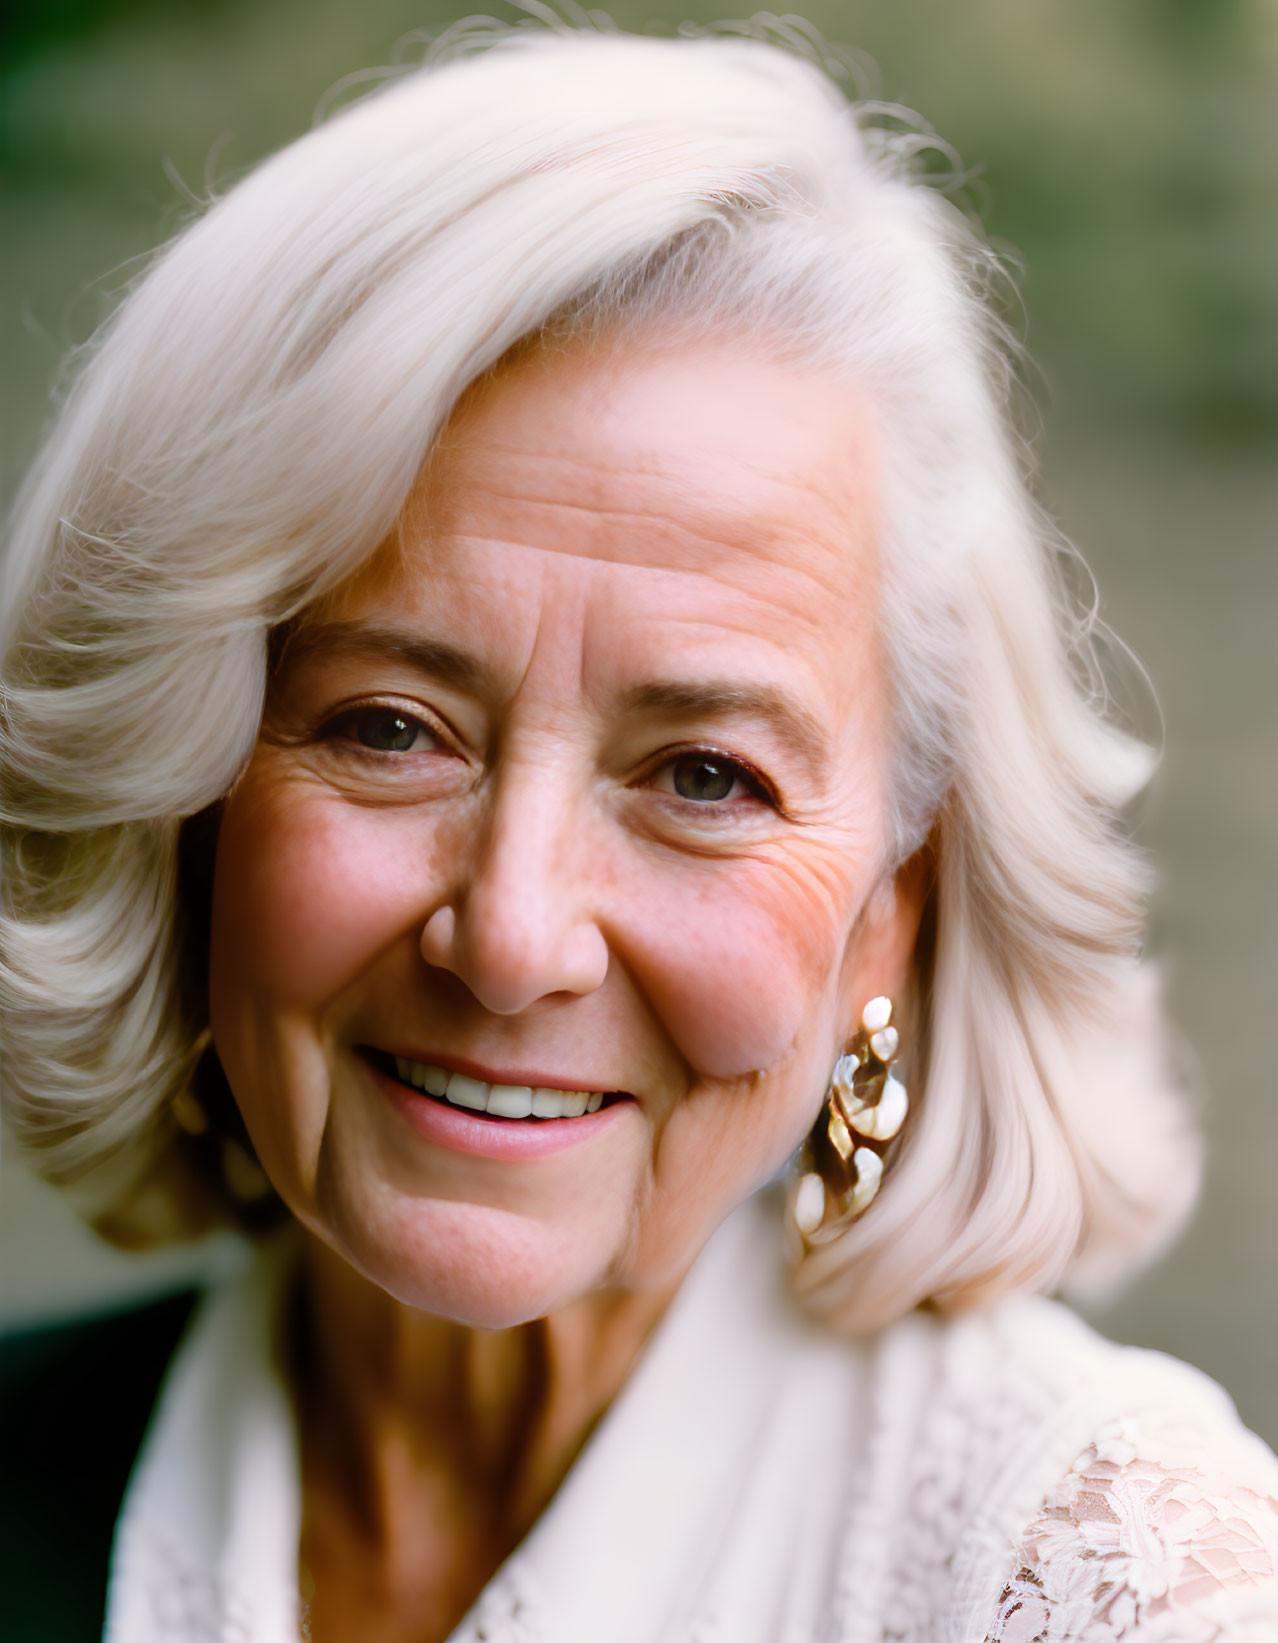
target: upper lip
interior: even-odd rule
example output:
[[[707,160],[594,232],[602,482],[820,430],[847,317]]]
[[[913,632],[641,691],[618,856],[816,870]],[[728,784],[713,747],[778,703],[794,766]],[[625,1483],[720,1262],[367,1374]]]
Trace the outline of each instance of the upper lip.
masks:
[[[496,1069],[465,1057],[433,1051],[399,1047],[369,1046],[384,1055],[397,1059],[405,1059],[459,1073],[492,1085],[523,1086],[590,1093],[627,1094],[623,1087],[610,1080],[592,1081],[575,1078],[566,1078],[542,1069],[530,1069],[526,1067]]]

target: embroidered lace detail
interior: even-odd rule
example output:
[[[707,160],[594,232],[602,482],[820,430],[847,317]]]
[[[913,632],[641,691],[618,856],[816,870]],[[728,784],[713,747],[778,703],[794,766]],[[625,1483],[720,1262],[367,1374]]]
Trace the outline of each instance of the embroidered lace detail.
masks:
[[[1205,1378],[1161,1355],[1103,1345],[1059,1309],[1028,1301],[1005,1306],[993,1317],[950,1320],[943,1329],[897,1328],[881,1350],[866,1460],[847,1527],[829,1643],[1209,1643],[1278,1643],[1278,1463]]]
[[[989,1594],[1002,1583],[1011,1535],[998,1536],[997,1582],[979,1585],[979,1617],[959,1593],[969,1560],[960,1550],[973,1526],[985,1531],[992,1501],[1001,1503],[1009,1457],[1032,1454],[1050,1433],[1063,1396],[1052,1354],[1044,1354],[1044,1373],[1016,1339],[992,1332],[983,1319],[955,1319],[943,1328],[916,1317],[891,1333],[877,1370],[878,1399],[870,1422],[868,1477],[855,1494],[839,1579],[838,1618],[831,1634],[840,1643],[935,1643],[943,1617],[962,1614],[953,1634],[966,1640],[984,1635],[990,1616]]]
[[[1080,1456],[1029,1526],[1014,1556],[1014,1570],[1003,1591],[987,1643],[1214,1643],[1271,1640],[1278,1635],[1278,1498],[1240,1485],[1231,1466],[1229,1482],[1198,1466],[1160,1462],[1140,1440],[1117,1422]]]

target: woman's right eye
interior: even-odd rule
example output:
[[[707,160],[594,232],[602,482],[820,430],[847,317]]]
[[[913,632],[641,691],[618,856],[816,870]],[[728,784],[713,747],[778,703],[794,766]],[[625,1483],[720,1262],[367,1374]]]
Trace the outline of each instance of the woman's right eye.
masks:
[[[356,742],[372,751],[394,754],[425,751],[440,745],[440,739],[426,723],[398,708],[378,706],[370,706],[345,712],[332,721],[326,729],[326,735]]]

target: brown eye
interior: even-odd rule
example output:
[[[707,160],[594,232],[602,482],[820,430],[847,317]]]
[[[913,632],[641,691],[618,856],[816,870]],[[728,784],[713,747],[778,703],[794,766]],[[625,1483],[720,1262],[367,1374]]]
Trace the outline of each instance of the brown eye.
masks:
[[[426,728],[420,722],[394,709],[381,709],[364,709],[346,718],[345,727],[348,735],[370,749],[382,752],[410,752],[426,734]]]
[[[695,755],[678,759],[672,766],[672,782],[675,793],[682,798],[700,803],[715,803],[729,798],[743,774],[739,766],[728,760],[702,755]]]

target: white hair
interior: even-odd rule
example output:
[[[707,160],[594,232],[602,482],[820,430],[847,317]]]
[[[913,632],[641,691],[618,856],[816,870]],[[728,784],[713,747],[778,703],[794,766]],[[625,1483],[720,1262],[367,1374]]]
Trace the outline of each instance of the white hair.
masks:
[[[818,67],[758,39],[654,39],[557,29],[463,34],[449,53],[358,102],[262,164],[162,252],[93,344],[17,504],[0,582],[0,807],[5,867],[0,925],[0,1025],[7,1124],[51,1180],[98,1182],[97,1212],[179,1176],[175,1108],[206,1038],[199,917],[179,864],[184,824],[225,796],[255,745],[273,633],[355,570],[387,536],[437,434],[466,387],[528,339],[664,325],[767,339],[848,373],[883,432],[885,624],[894,693],[897,765],[891,826],[898,859],[927,842],[936,884],[917,957],[909,1066],[916,1102],[871,1213],[798,1266],[798,1288],[832,1322],[864,1328],[926,1300],[957,1306],[994,1290],[1118,1272],[1159,1246],[1193,1200],[1197,1142],[1168,1081],[1161,1018],[1139,959],[1146,871],[1122,835],[1118,812],[1149,774],[1147,751],[1107,723],[1086,625],[1070,620],[1056,573],[1057,544],[1029,497],[1009,416],[1013,350],[995,315],[996,262],[967,218],[916,173],[917,131],[875,128]]]

